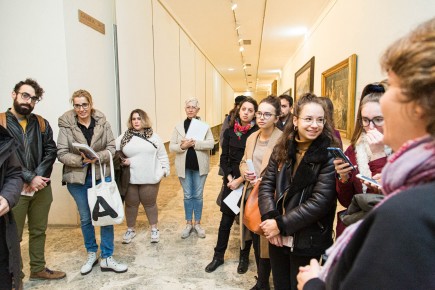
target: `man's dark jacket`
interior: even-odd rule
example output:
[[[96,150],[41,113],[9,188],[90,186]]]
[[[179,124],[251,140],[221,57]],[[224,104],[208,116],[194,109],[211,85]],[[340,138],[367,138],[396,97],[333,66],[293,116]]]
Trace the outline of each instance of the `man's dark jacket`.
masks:
[[[26,116],[28,123],[25,131],[23,130],[16,117],[9,110],[6,112],[7,120],[7,129],[12,136],[13,136],[20,146],[17,151],[17,155],[23,168],[23,177],[25,183],[30,183],[35,176],[50,177],[57,154],[57,148],[53,138],[53,132],[48,122],[44,119],[46,127],[44,133],[41,132],[37,118],[33,113]]]

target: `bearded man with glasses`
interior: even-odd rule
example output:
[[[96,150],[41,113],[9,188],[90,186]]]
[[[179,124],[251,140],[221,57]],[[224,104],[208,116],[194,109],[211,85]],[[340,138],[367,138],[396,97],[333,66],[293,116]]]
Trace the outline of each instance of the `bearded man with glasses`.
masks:
[[[0,114],[0,122],[14,138],[20,147],[16,152],[22,167],[22,173],[24,184],[18,204],[12,210],[17,223],[18,235],[21,241],[26,218],[28,218],[29,239],[30,273],[30,280],[62,279],[67,275],[61,271],[53,271],[47,268],[44,255],[45,249],[46,231],[50,207],[53,200],[50,178],[57,155],[57,149],[53,137],[53,132],[48,121],[38,115],[32,113],[35,106],[41,99],[44,91],[36,81],[31,79],[27,79],[16,84],[12,93],[13,105],[6,113]],[[20,273],[22,279],[25,273]]]

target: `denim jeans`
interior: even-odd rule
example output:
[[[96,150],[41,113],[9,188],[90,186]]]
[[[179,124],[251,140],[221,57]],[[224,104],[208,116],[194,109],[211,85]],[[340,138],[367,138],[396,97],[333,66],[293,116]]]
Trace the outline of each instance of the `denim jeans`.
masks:
[[[184,193],[184,199],[185,219],[188,221],[192,221],[193,214],[194,212],[195,221],[199,221],[201,220],[203,205],[203,192],[207,174],[200,176],[199,171],[195,170],[185,169],[185,178],[178,177],[182,186]]]
[[[95,237],[95,229],[92,223],[91,217],[91,213],[88,202],[87,192],[88,188],[92,188],[92,180],[91,173],[87,175],[84,185],[78,184],[67,184],[67,188],[75,200],[77,205],[80,216],[81,228],[84,240],[85,246],[87,252],[97,252],[98,248]],[[112,256],[114,248],[114,230],[113,225],[100,227],[101,243],[101,257],[105,258]],[[110,177],[106,177],[105,181],[110,181]],[[97,181],[98,184],[102,181]]]

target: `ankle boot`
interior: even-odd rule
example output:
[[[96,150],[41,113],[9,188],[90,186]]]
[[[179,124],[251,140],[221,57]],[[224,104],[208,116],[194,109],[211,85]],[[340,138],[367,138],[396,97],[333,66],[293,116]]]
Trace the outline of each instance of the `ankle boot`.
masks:
[[[239,263],[237,268],[237,272],[240,274],[243,274],[247,272],[249,264],[249,251],[244,251],[240,250]]]

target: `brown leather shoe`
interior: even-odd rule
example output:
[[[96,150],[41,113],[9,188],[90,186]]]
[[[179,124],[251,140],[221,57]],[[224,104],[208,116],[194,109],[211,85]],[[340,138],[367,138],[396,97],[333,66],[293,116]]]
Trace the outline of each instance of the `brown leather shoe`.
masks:
[[[66,273],[61,271],[54,271],[47,268],[46,268],[42,271],[34,273],[36,272],[31,272],[29,280],[52,280],[61,279],[65,277],[66,277]]]

